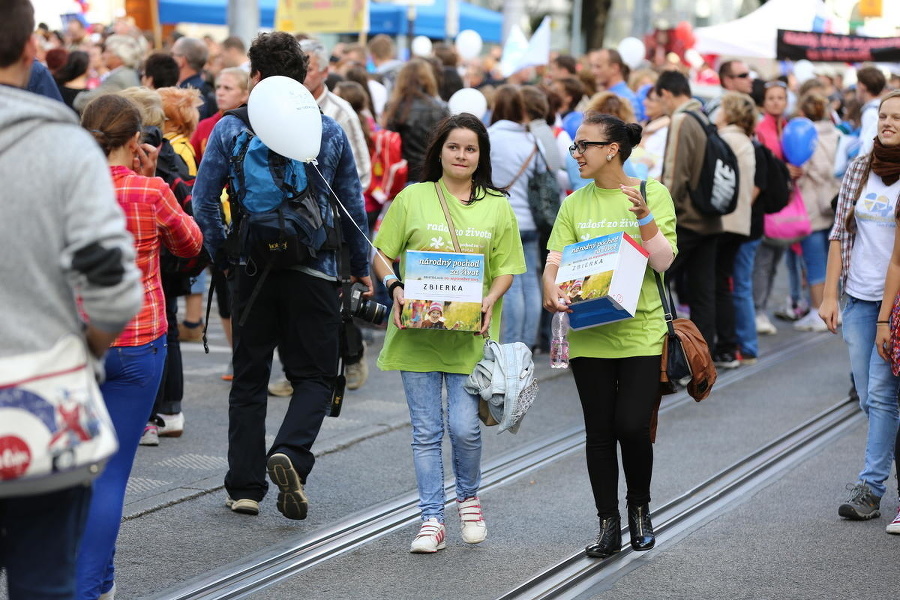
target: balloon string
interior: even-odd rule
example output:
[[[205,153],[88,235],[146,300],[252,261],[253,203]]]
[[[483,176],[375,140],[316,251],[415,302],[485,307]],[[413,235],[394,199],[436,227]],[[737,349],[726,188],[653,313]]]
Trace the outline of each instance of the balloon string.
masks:
[[[348,217],[350,221],[353,225],[360,233],[375,252],[375,256],[379,258],[389,270],[393,273],[393,266],[387,261],[383,255],[374,245],[367,234],[361,229],[340,199],[334,191],[327,180],[318,168],[318,163],[316,159],[312,159],[310,162],[326,185],[339,206]]]

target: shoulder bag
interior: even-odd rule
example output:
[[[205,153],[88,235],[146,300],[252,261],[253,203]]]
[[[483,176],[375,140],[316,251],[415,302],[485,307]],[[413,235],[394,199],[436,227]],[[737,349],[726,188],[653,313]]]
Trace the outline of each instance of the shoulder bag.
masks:
[[[531,350],[523,343],[501,344],[492,340],[485,333],[484,357],[476,366],[464,385],[467,392],[479,397],[479,419],[487,426],[501,425],[497,433],[507,430],[516,433],[522,419],[536,397],[538,386],[534,376],[534,365]],[[439,182],[435,182],[436,191],[449,228],[455,251],[460,253],[461,249],[447,203]]]
[[[117,449],[118,445],[114,429],[98,386],[94,369],[83,339],[73,333],[63,337],[49,350],[0,359],[0,498],[5,497],[40,494],[88,483],[102,471],[106,461]]]

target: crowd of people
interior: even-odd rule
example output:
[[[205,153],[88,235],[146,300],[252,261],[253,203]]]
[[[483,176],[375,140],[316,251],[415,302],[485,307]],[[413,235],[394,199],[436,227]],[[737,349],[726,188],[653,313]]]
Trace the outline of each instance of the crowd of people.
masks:
[[[46,179],[62,185],[29,189],[4,225],[28,232],[31,212],[54,206],[60,258],[36,255],[34,271],[49,278],[2,292],[11,306],[23,306],[41,290],[52,289],[57,297],[40,317],[57,325],[17,339],[15,322],[5,326],[0,358],[47,347],[64,331],[83,332],[91,352],[105,363],[104,398],[120,443],[100,478],[36,497],[54,521],[55,532],[19,498],[0,494],[1,557],[52,543],[62,555],[46,569],[3,559],[12,598],[71,597],[108,600],[115,595],[114,556],[127,479],[138,447],[185,434],[180,344],[203,341],[205,294],[212,289],[232,355],[221,376],[230,383],[226,507],[237,513],[256,516],[271,481],[278,489],[277,509],[288,519],[305,519],[309,502],[304,487],[314,465],[313,446],[333,396],[345,329],[385,328],[378,368],[399,371],[409,407],[422,525],[409,550],[431,554],[445,547],[442,438],[449,430],[462,540],[479,544],[488,534],[480,500],[481,438],[477,399],[462,384],[482,355],[480,334],[548,352],[551,314],[572,310],[555,280],[565,245],[623,231],[643,245],[649,257],[634,318],[569,333],[571,369],[584,413],[588,469],[600,530],[586,554],[603,559],[621,549],[617,448],[621,448],[631,546],[641,552],[656,544],[650,514],[655,412],[659,406],[658,376],[666,329],[656,275],[665,274],[681,312],[694,320],[720,369],[733,369],[759,360],[759,336],[779,333],[770,315],[802,332],[842,331],[850,351],[851,390],[870,421],[863,468],[838,513],[855,521],[877,517],[895,452],[900,452],[897,375],[891,370],[891,310],[900,285],[900,244],[893,236],[900,213],[900,83],[872,65],[856,67],[851,87],[831,68],[803,82],[789,73],[772,78],[743,59],[721,60],[715,93],[695,94],[693,69],[676,60],[663,67],[631,69],[614,48],[595,49],[580,57],[554,52],[546,65],[500,77],[498,52],[463,62],[451,44],[435,43],[432,56],[400,60],[394,40],[383,35],[330,48],[306,34],[261,33],[248,49],[237,36],[222,41],[174,35],[158,50],[125,18],[92,33],[76,18],[61,32],[35,26],[30,0],[12,0],[0,12],[0,94],[37,126],[2,144],[39,144],[51,134],[80,148],[78,174],[70,157],[45,156]],[[329,245],[298,267],[252,270],[253,258],[230,243],[247,215],[232,188],[239,140],[253,130],[245,109],[253,86],[275,75],[304,84],[323,114],[317,169],[298,173],[327,227],[337,229],[346,253]],[[485,259],[481,329],[476,335],[403,328],[405,253],[410,250],[476,253]],[[732,149],[738,182],[733,209],[722,215],[701,209],[693,197],[704,185],[704,152],[713,131]],[[342,315],[343,275],[391,310],[385,325],[348,322]],[[551,231],[541,231],[528,196],[538,174],[554,180],[561,206]],[[384,132],[399,133],[407,186],[394,195],[384,192]],[[784,149],[793,119],[806,119],[815,130],[814,152],[795,165]],[[270,448],[265,447],[266,395],[290,396],[289,408]],[[449,100],[464,87],[481,91],[488,109],[482,114],[451,114]],[[362,387],[367,375],[364,342],[346,365],[347,387]],[[793,204],[805,226],[790,236],[771,224]],[[44,153],[0,153],[0,173],[23,169],[17,158]],[[771,298],[777,268],[788,271],[790,296]],[[208,266],[189,275],[174,264],[204,256]],[[272,357],[277,348],[285,378],[270,385]],[[78,191],[78,211],[60,208],[75,198],[57,191]],[[0,136],[20,126],[11,120],[0,126]],[[886,529],[900,534],[900,514]],[[345,207],[332,212],[331,192]]]

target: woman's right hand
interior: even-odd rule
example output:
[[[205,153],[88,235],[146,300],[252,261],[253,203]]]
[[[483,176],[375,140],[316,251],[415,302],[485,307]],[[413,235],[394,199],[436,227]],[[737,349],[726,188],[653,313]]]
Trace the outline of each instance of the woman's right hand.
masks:
[[[394,288],[393,299],[393,322],[398,329],[402,329],[403,328],[400,317],[405,300],[404,291],[400,286]]]
[[[836,299],[824,298],[819,307],[818,313],[820,317],[824,322],[831,333],[836,334],[837,330],[839,315],[839,307]]]
[[[552,313],[557,312],[574,312],[568,306],[570,302],[565,293],[559,286],[554,283],[545,282],[543,293],[543,307],[548,311]]]

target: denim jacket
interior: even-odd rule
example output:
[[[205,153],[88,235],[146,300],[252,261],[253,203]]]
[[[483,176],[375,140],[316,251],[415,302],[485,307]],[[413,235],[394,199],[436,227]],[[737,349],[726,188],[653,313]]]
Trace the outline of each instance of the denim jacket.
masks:
[[[344,243],[349,245],[351,275],[360,277],[368,275],[368,242],[364,234],[368,227],[361,187],[349,141],[342,128],[330,117],[322,116],[322,141],[317,161],[319,170],[351,216],[352,222],[342,208],[340,214]],[[234,144],[245,124],[234,115],[226,115],[214,126],[193,187],[192,203],[194,215],[204,235],[204,242],[210,255],[223,267],[220,250],[225,240],[226,231],[219,205],[221,192],[228,182],[230,173],[230,160]],[[325,223],[333,227],[333,215],[328,196],[329,190],[312,165],[306,164],[307,177],[314,180],[318,204]],[[338,276],[336,251],[320,251],[318,257],[309,265],[309,269],[333,278]]]

